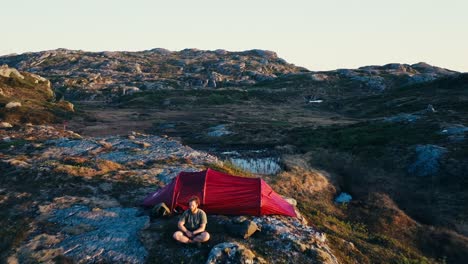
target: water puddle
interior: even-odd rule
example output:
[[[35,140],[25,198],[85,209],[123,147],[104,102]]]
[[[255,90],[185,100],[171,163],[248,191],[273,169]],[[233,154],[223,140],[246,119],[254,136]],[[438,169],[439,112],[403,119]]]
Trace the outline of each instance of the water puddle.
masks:
[[[251,172],[255,174],[261,174],[270,175],[275,174],[281,171],[281,168],[279,164],[280,159],[277,157],[264,157],[262,158],[229,158],[230,161],[235,165],[247,171]]]

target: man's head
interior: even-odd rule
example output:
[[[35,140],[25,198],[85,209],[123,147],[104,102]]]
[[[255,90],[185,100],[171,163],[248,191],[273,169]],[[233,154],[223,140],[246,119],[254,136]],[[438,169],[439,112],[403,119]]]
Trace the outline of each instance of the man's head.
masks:
[[[188,204],[189,206],[189,208],[193,213],[196,212],[200,203],[200,199],[196,196],[192,196],[189,200]]]

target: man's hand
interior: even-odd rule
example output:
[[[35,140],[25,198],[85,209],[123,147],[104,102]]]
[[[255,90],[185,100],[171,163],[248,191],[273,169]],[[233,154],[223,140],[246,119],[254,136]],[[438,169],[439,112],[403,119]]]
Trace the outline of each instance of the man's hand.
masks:
[[[193,237],[194,236],[195,236],[204,232],[206,227],[206,224],[200,224],[200,227],[192,232],[191,231]]]
[[[187,237],[192,238],[193,236],[193,232],[192,232],[188,230],[186,232]]]

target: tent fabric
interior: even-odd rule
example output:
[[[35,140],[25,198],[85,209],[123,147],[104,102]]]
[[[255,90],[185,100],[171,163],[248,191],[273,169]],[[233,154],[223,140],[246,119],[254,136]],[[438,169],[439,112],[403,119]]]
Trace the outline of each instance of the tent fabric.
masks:
[[[192,195],[197,195],[201,202],[200,206],[207,214],[240,215],[283,215],[296,217],[294,207],[286,201],[269,186],[263,179],[257,178],[248,178],[235,176],[209,169],[198,172],[182,172],[169,184],[155,192],[148,195],[143,202],[143,206],[150,207],[163,202],[172,210],[177,209],[187,210],[188,206],[188,201]]]

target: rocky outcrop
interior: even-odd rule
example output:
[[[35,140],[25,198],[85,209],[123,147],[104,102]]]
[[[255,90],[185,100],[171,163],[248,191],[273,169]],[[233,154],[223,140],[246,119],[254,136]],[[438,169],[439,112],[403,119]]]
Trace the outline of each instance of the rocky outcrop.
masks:
[[[242,245],[238,243],[229,242],[225,242],[217,245],[213,247],[205,264],[237,263],[249,263],[253,264],[262,263],[268,263],[261,258],[256,257],[254,253],[249,249]]]
[[[5,196],[0,189],[0,198],[16,203],[12,197],[20,197],[25,202],[33,202],[32,206],[22,208],[29,216],[28,222],[29,230],[7,257],[13,263],[52,263],[62,261],[88,263],[144,263],[163,259],[167,256],[184,259],[195,257],[199,262],[216,263],[266,263],[279,259],[301,262],[336,263],[328,247],[326,236],[296,218],[277,216],[245,217],[209,216],[210,231],[216,244],[208,244],[201,249],[175,246],[171,236],[177,221],[177,217],[163,218],[150,222],[149,214],[137,206],[145,196],[159,186],[163,186],[181,171],[199,170],[205,168],[206,164],[217,163],[217,158],[206,153],[194,150],[171,139],[137,133],[126,136],[113,136],[98,138],[82,137],[70,131],[57,130],[53,127],[28,125],[17,130],[0,130],[0,136],[17,146],[8,148],[0,157],[0,166],[6,174],[0,181],[13,187],[19,184],[30,191],[18,195],[9,190]],[[243,234],[224,231],[234,225],[238,225]],[[264,256],[265,252],[273,254]],[[28,189],[30,185],[36,187]]]
[[[408,167],[408,172],[414,174],[418,176],[428,176],[437,174],[439,170],[440,165],[439,161],[442,156],[447,153],[447,149],[443,147],[432,145],[419,145],[415,147],[415,151],[417,156],[415,162]]]
[[[310,261],[317,260],[321,263],[338,263],[338,261],[329,248],[327,244],[327,240],[326,235],[315,230],[309,226],[305,225],[297,218],[285,219],[284,217],[276,216],[266,216],[264,217],[256,217],[253,220],[262,231],[261,232],[271,238],[272,240],[266,242],[269,246],[273,247],[291,260],[295,258],[295,252],[299,252],[310,258]]]
[[[67,98],[92,100],[115,99],[123,95],[159,89],[190,88],[194,89],[247,86],[280,81],[283,77],[295,79],[299,76],[304,77],[313,82],[325,82],[333,87],[345,83],[359,89],[366,89],[373,94],[396,87],[432,81],[439,78],[456,75],[456,72],[422,63],[410,65],[394,63],[381,66],[367,66],[356,69],[342,69],[324,72],[311,72],[304,68],[295,66],[278,57],[275,52],[255,49],[239,52],[231,52],[223,50],[212,51],[193,49],[186,49],[179,51],[170,51],[163,49],[155,49],[137,52],[91,52],[60,49],[54,50],[0,57],[0,63],[8,64],[22,70],[32,71],[47,77],[54,77],[54,87],[61,90]],[[14,75],[22,75],[17,71],[2,69],[0,73],[5,76]],[[287,81],[288,86],[293,85]]]
[[[56,248],[63,248],[65,256],[78,260],[112,262],[143,263],[148,253],[138,239],[138,231],[142,229],[149,224],[149,217],[145,216],[137,216],[138,209],[134,208],[123,208],[119,207],[102,209],[100,208],[91,208],[81,205],[74,205],[74,206],[54,211],[49,221],[58,224],[63,227],[64,232],[70,234],[65,236],[63,240],[56,244]]]
[[[20,107],[23,105],[19,102],[15,102],[14,101],[7,103],[5,106],[6,109],[10,109]]]
[[[149,216],[139,216],[137,208],[126,208],[120,207],[117,201],[110,199],[89,198],[67,196],[57,198],[52,202],[39,206],[39,215],[33,225],[54,224],[59,228],[54,231],[50,230],[46,233],[32,235],[29,241],[23,244],[9,259],[23,263],[38,262],[53,263],[59,256],[74,262],[85,263],[108,262],[133,263],[144,263],[148,253],[141,243],[138,238],[138,232],[149,224]]]
[[[213,127],[210,127],[208,132],[207,135],[211,137],[219,137],[227,135],[232,134],[232,132],[228,130],[227,126],[223,124],[219,125]]]
[[[0,128],[11,128],[12,126],[10,123],[6,122],[0,122]]]
[[[329,72],[323,72],[322,75],[325,74],[327,80],[334,80],[332,73],[337,73],[340,79],[348,79],[360,83],[364,86],[376,91],[381,91],[397,87],[418,83],[429,82],[439,78],[457,75],[458,72],[447,70],[424,63],[419,63],[411,65],[407,64],[392,63],[381,66],[366,66],[355,69],[341,69]],[[323,75],[320,79],[325,79]]]
[[[65,113],[74,111],[73,104],[63,100],[57,103],[55,100],[55,94],[52,89],[50,81],[36,74],[28,72],[20,72],[13,68],[4,65],[0,67],[0,115],[3,120],[13,124],[28,123],[28,122],[40,124],[55,122],[60,120],[59,115],[63,117]]]
[[[458,72],[447,70],[424,63],[420,63],[411,65],[407,64],[392,63],[381,66],[365,66],[354,70],[344,69],[337,71],[340,75],[351,80],[359,82],[368,87],[374,90],[381,91],[398,86],[432,81],[439,78],[456,75]]]
[[[171,88],[202,88],[207,87],[216,88],[226,86],[252,84],[262,81],[273,79],[280,75],[308,70],[288,63],[284,60],[277,57],[276,53],[270,51],[254,50],[241,52],[217,51],[208,51],[193,49],[186,49],[174,52],[162,49],[155,49],[138,52],[88,52],[60,49],[55,50],[0,57],[0,63],[5,63],[22,70],[32,71],[47,77],[54,76],[54,87],[65,89],[67,99],[71,97],[87,96],[83,91],[91,91],[95,93],[104,92],[106,97],[121,96],[121,94],[112,94],[116,90],[136,92],[134,88],[130,90],[125,87],[134,87],[140,90]],[[3,75],[16,73],[3,70]]]
[[[17,70],[13,68],[9,68],[8,65],[3,65],[1,66],[0,67],[0,76],[6,77],[7,78],[11,78],[9,77],[24,79],[25,77]]]

